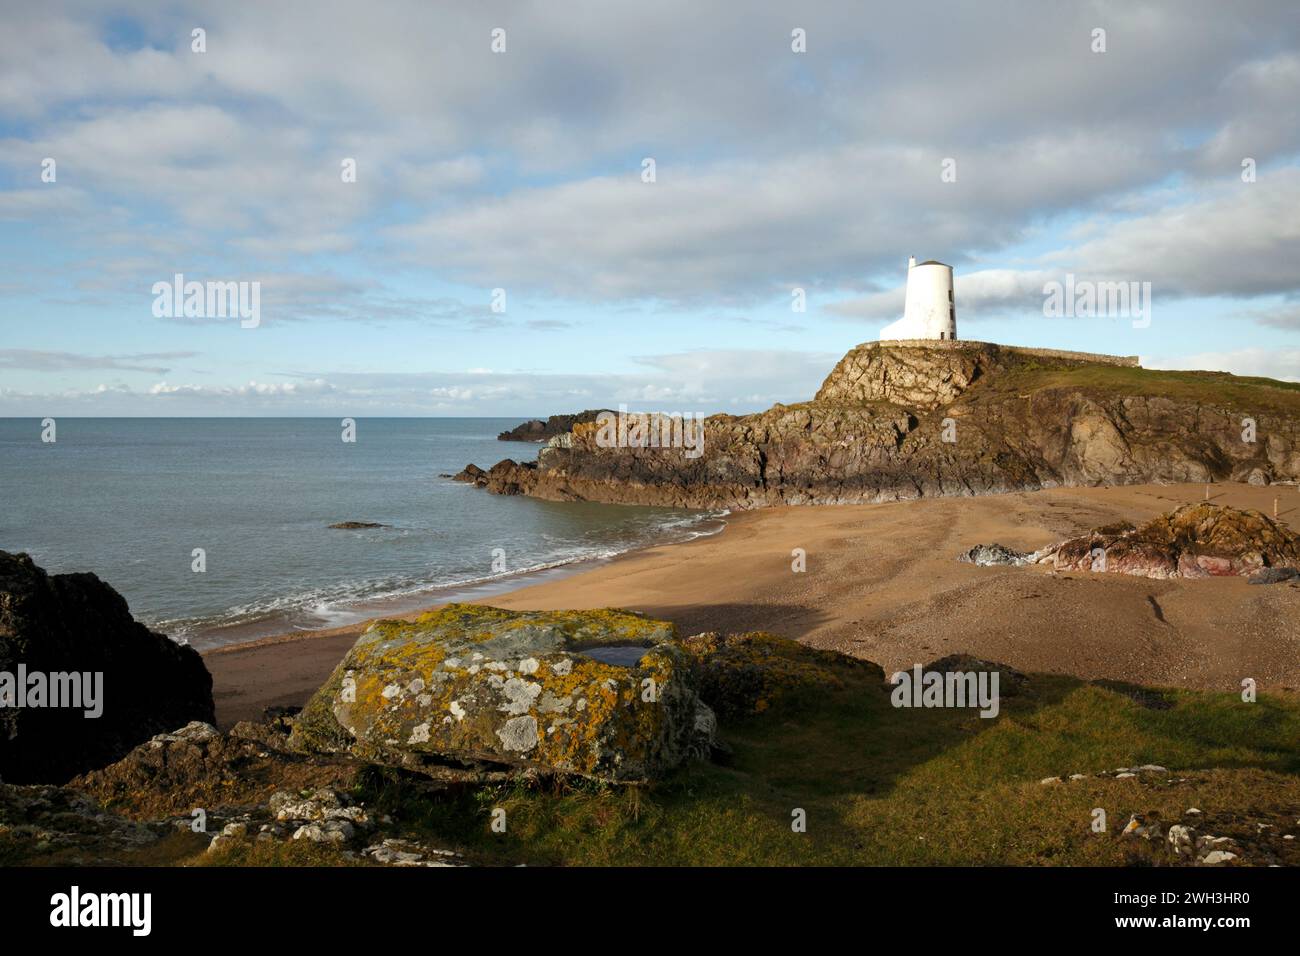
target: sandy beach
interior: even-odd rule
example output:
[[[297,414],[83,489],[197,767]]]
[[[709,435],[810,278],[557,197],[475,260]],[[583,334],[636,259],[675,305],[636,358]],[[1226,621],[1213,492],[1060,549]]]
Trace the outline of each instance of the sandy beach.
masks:
[[[1137,522],[1205,496],[1205,485],[1066,488],[974,498],[939,498],[871,505],[766,509],[732,515],[719,535],[627,554],[583,573],[524,586],[491,599],[493,605],[516,609],[624,607],[673,621],[682,632],[764,630],[875,661],[890,671],[962,651],[1026,670],[1202,689],[1235,690],[1247,676],[1264,690],[1300,687],[1300,586],[1251,586],[1243,579],[1160,581],[1114,574],[1056,573],[1037,568],[977,567],[954,560],[959,553],[978,543],[994,542],[1029,551],[1093,527],[1122,519]],[[213,677],[218,720],[223,725],[258,716],[267,705],[302,705],[368,624],[362,623],[326,631],[302,632],[211,650],[204,657]],[[1210,485],[1211,501],[1271,513],[1277,497],[1280,521],[1300,527],[1300,491],[1293,486]],[[796,547],[806,552],[806,572],[791,570]]]

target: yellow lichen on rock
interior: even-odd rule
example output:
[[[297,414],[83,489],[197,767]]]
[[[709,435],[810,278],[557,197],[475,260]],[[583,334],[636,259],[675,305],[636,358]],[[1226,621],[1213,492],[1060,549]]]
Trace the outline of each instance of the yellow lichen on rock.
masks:
[[[476,605],[452,604],[410,622],[380,621],[364,634],[299,716],[293,742],[304,749],[345,750],[378,762],[418,768],[424,759],[529,767],[619,781],[648,779],[702,747],[696,736],[698,702],[694,659],[675,643],[673,625],[621,610],[516,612]],[[625,656],[627,661],[600,660],[604,648]]]

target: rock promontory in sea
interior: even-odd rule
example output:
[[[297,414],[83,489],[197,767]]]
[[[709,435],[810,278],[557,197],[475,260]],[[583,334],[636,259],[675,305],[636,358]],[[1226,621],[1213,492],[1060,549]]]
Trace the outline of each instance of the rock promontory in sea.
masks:
[[[577,413],[553,415],[546,419],[535,419],[527,421],[498,435],[498,440],[506,441],[545,442],[555,437],[570,432],[576,425],[594,422],[603,410],[585,410]]]
[[[1211,372],[1158,371],[1139,368],[1136,359],[958,341],[868,343],[855,347],[837,364],[812,400],[744,416],[714,415],[703,421],[703,449],[618,445],[602,439],[598,422],[581,423],[540,451],[536,462],[505,460],[486,470],[471,466],[456,477],[493,492],[567,501],[579,500],[701,508],[750,508],[787,504],[863,503],[944,495],[975,495],[1056,487],[1171,482],[1247,481],[1259,485],[1300,478],[1300,384]]]
[[[155,735],[195,721],[214,722],[212,680],[198,652],[136,622],[120,594],[92,573],[48,574],[27,555],[0,551],[0,778],[9,783],[61,783],[81,773],[108,765]]]

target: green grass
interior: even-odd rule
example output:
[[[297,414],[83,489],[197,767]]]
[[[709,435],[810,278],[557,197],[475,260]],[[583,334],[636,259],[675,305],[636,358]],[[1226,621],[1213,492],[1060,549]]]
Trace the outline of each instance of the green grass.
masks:
[[[826,698],[814,711],[752,720],[724,734],[736,753],[730,766],[695,764],[648,788],[616,788],[587,783],[485,788],[453,798],[430,799],[394,774],[378,773],[360,796],[386,809],[414,832],[481,863],[742,865],[753,864],[1121,864],[1148,861],[1154,850],[1142,841],[1118,836],[1130,813],[1153,813],[1175,820],[1193,804],[1209,814],[1261,814],[1292,823],[1300,806],[1300,705],[1277,697],[1246,705],[1233,695],[1169,691],[1169,709],[1151,709],[1118,692],[1062,677],[1034,676],[1030,693],[1005,699],[1000,717],[986,721],[968,711],[894,709],[879,686],[863,686]],[[1048,776],[1095,772],[1144,763],[1159,763],[1172,774],[1134,780],[1098,778],[1047,786],[1038,781]],[[1109,814],[1109,832],[1095,835],[1089,827],[1096,806]],[[490,832],[490,813],[499,806],[508,814],[505,834]],[[807,833],[792,832],[792,810],[806,811]]]
[[[1174,862],[1164,845],[1119,834],[1132,813],[1178,822],[1190,806],[1202,809],[1201,832],[1233,837],[1247,847],[1246,859],[1300,865],[1300,849],[1280,837],[1300,830],[1300,698],[1280,694],[1244,704],[1237,695],[1090,684],[1065,676],[1033,675],[1018,695],[1002,697],[999,717],[984,720],[971,710],[893,708],[885,685],[868,673],[847,673],[844,690],[822,694],[796,711],[772,712],[724,726],[723,737],[734,753],[727,764],[692,763],[649,787],[622,787],[574,779],[448,790],[399,771],[372,768],[358,776],[354,794],[375,814],[393,815],[385,833],[460,852],[468,863],[490,865],[1148,865]],[[220,854],[203,853],[210,836],[183,831],[115,861],[131,865],[317,866],[370,864],[303,841],[243,842]],[[95,851],[36,846],[0,830],[0,864],[81,865],[97,860]],[[1161,764],[1171,772],[1121,780],[1096,773],[1147,763]],[[506,810],[506,832],[494,833],[489,823],[496,808]],[[1096,807],[1108,814],[1106,833],[1090,829]],[[807,832],[792,831],[792,810],[806,813]],[[1076,773],[1087,779],[1044,785],[1042,779]]]
[[[1029,360],[1012,368],[988,377],[983,388],[971,390],[969,397],[977,399],[981,393],[1013,391],[1022,394],[1049,389],[1072,388],[1127,395],[1161,397],[1177,401],[1267,409],[1292,414],[1300,412],[1300,383],[1286,382],[1260,377],[1243,377],[1221,372],[1197,371],[1167,371],[1096,364],[1074,366]]]

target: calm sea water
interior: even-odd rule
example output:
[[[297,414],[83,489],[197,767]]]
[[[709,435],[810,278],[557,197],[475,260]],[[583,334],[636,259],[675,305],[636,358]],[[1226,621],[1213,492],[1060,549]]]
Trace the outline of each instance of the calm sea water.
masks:
[[[720,527],[717,514],[669,509],[552,502],[497,496],[439,477],[472,462],[486,467],[503,458],[532,459],[538,445],[496,441],[496,434],[519,423],[517,419],[357,419],[356,443],[342,442],[340,419],[57,419],[57,442],[43,444],[39,420],[0,418],[0,550],[29,552],[48,572],[93,571],[125,596],[138,620],[201,648],[296,629],[327,627],[451,598],[479,600],[540,575],[652,543],[712,533]],[[344,521],[379,522],[389,528],[334,530],[327,525]],[[206,572],[191,570],[196,547],[206,552]],[[494,548],[504,550],[505,572],[493,570]]]

